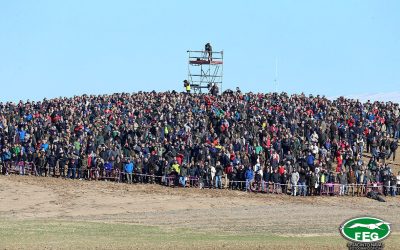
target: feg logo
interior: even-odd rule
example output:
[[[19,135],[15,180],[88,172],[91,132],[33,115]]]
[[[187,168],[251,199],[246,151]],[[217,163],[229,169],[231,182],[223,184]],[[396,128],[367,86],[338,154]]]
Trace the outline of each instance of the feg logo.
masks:
[[[360,217],[358,218],[354,218],[349,220],[345,222],[340,227],[340,232],[344,238],[354,242],[361,242],[363,243],[380,241],[389,236],[391,230],[390,228],[390,224],[380,219],[371,217]]]

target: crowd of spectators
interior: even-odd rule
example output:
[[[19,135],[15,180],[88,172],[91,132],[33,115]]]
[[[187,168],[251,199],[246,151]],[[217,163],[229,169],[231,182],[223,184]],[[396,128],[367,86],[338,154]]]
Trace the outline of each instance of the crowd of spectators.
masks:
[[[393,173],[390,163],[395,160],[400,128],[400,113],[399,104],[390,102],[365,102],[342,98],[331,100],[320,96],[292,95],[272,93],[242,93],[238,90],[216,95],[169,92],[160,93],[156,92],[123,93],[97,96],[87,95],[38,101],[0,103],[0,144],[2,173],[8,175],[15,166],[32,163],[34,175],[86,179],[102,179],[113,178],[130,183],[135,182],[156,182],[164,184],[172,180],[178,186],[194,185],[194,180],[200,187],[241,189],[246,191],[256,182],[262,190],[279,187],[285,193],[296,195],[315,195],[321,193],[321,186],[326,183],[334,183],[340,186],[340,195],[365,193],[365,185],[376,183],[383,185],[385,194],[396,195],[396,185],[400,184],[400,178]],[[24,166],[19,174],[26,174]]]

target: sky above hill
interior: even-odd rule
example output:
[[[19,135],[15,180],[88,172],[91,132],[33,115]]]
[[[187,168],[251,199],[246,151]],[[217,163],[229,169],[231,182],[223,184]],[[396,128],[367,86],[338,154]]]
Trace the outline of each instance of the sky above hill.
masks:
[[[183,90],[182,80],[187,78],[187,50],[203,50],[205,42],[211,42],[215,51],[224,50],[224,89],[239,86],[243,91],[263,92],[274,91],[275,66],[276,60],[278,65],[278,92],[320,94],[328,96],[363,96],[380,92],[380,97],[400,91],[400,1],[341,0],[337,1],[219,1],[206,0],[200,1],[125,1],[79,0],[57,1],[48,0],[26,1],[0,1],[0,101],[36,100],[64,96],[121,92],[178,90]]]

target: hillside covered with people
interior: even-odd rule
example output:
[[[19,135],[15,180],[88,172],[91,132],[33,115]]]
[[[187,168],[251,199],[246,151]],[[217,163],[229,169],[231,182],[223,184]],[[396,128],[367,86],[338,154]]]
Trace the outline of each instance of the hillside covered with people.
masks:
[[[362,103],[356,100],[341,98],[330,100],[322,96],[290,95],[283,93],[258,93],[226,92],[220,95],[197,94],[153,91],[154,92],[124,93],[105,95],[86,95],[48,100],[13,103],[0,103],[0,141],[2,173],[6,175],[12,173],[84,179],[110,179],[129,182],[155,182],[168,185],[192,186],[222,188],[249,190],[255,182],[263,192],[276,191],[298,195],[320,195],[322,186],[327,183],[338,185],[339,194],[365,194],[367,185],[373,183],[383,186],[384,194],[396,195],[396,185],[400,184],[389,163],[395,160],[400,128],[400,109],[398,103],[370,102]]]

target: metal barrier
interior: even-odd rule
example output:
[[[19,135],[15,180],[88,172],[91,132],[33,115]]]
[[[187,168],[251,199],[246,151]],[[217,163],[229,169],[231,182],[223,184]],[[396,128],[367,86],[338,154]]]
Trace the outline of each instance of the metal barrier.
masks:
[[[9,167],[6,171],[10,174],[29,175],[38,175],[36,167],[34,163],[33,162],[21,161],[12,161],[11,163],[10,161]]]
[[[183,186],[179,184],[179,176],[168,174],[170,175],[166,175],[162,176],[153,174],[148,174],[132,173],[132,177],[142,177],[140,178],[136,178],[136,183],[147,183],[149,182],[154,183],[158,183],[163,184],[170,187],[181,186]],[[185,182],[185,186],[183,187],[200,187],[200,182],[198,177],[188,176],[186,176],[184,180]],[[123,181],[125,176],[128,173],[124,172],[121,172],[120,175],[119,181]]]
[[[321,185],[320,186],[320,195],[338,195],[340,192],[340,184],[330,183],[326,183]]]
[[[228,188],[231,189],[236,189],[249,191],[254,192],[266,193],[283,194],[287,194],[289,191],[290,184],[273,183],[262,181],[253,181],[255,180],[248,181],[244,181],[230,180]]]
[[[368,185],[366,185],[366,194],[370,191],[374,191],[380,193],[382,193],[383,194],[385,190],[385,187],[389,189],[390,191],[390,186],[385,186],[381,184],[383,183],[371,183]]]
[[[386,186],[381,183],[355,184],[348,184],[344,185],[336,183],[329,183],[319,184],[318,187],[313,187],[303,184],[294,185],[290,183],[286,184],[274,183],[262,181],[228,180],[224,175],[225,181],[221,181],[221,187],[227,189],[239,190],[253,192],[279,194],[286,194],[306,196],[311,195],[328,195],[332,196],[337,195],[341,196],[348,195],[366,196],[368,192],[373,191],[388,195],[392,194],[394,190],[398,195],[400,192],[400,187],[395,186]],[[136,183],[156,183],[167,186],[172,187],[211,188],[215,187],[215,180],[204,179],[194,176],[188,176],[180,180],[180,176],[168,174],[163,176],[151,174],[132,173],[132,181]],[[115,169],[108,172],[108,175],[101,174],[99,168],[91,168],[85,170],[84,178],[88,179],[103,180],[113,180],[117,182],[123,182],[126,172]],[[39,176],[37,168],[33,162],[13,161],[7,165],[7,170],[9,174],[30,175]],[[58,168],[59,175],[64,171],[63,177],[67,177],[66,173],[67,167],[64,167],[64,169]],[[57,176],[55,172],[57,168],[54,168],[54,176]],[[47,167],[45,171],[50,171]]]
[[[362,196],[366,196],[368,192],[373,191],[383,194],[385,190],[385,186],[388,191],[389,190],[393,187],[381,185],[383,184],[381,183],[358,184],[346,184],[346,185],[335,183],[325,183],[321,185],[320,186],[320,195],[340,195],[338,196],[350,195],[355,196],[353,195]],[[398,192],[400,190],[397,190],[397,194]]]

